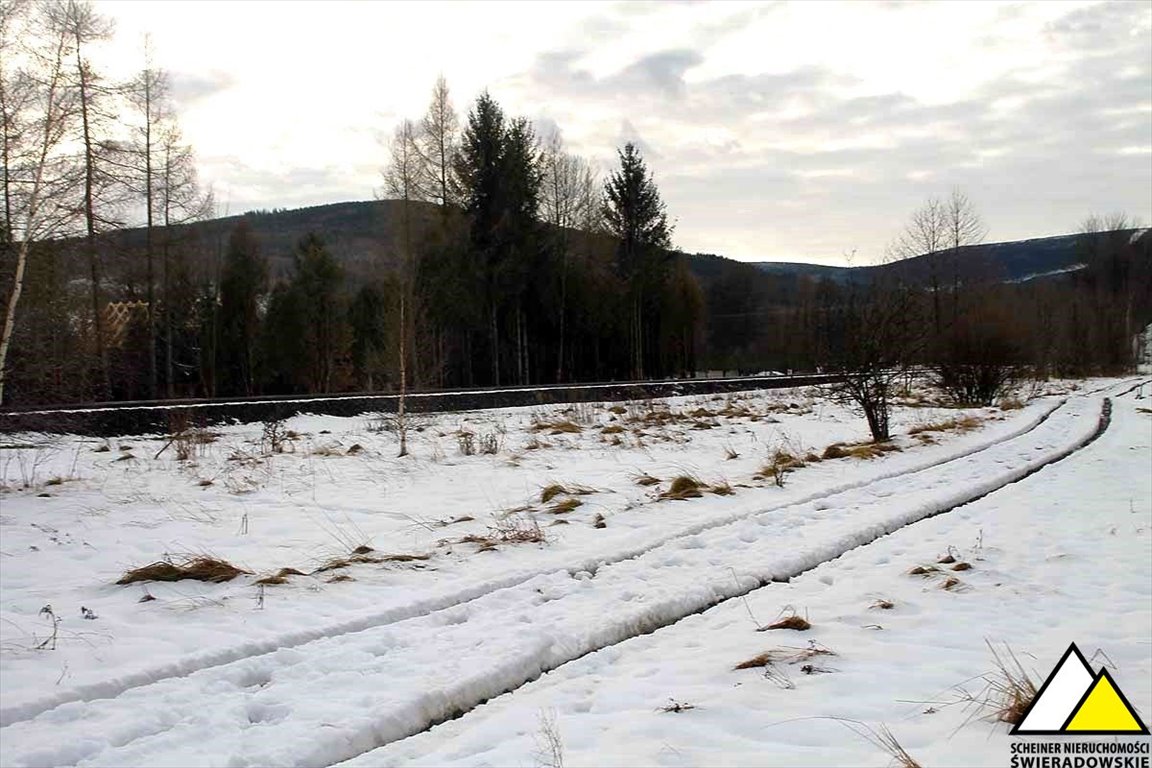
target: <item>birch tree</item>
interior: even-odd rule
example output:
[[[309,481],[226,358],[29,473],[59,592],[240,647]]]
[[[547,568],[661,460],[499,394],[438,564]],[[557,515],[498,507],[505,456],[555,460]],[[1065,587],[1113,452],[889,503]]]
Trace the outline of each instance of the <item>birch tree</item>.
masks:
[[[407,439],[406,404],[410,325],[414,270],[412,203],[422,199],[421,179],[427,177],[425,164],[418,147],[418,133],[416,125],[411,120],[404,120],[396,129],[389,145],[390,161],[384,173],[385,189],[387,194],[401,201],[401,226],[398,240],[400,255],[398,355],[399,367],[399,393],[397,415],[397,426],[400,442],[399,457],[407,456]]]
[[[76,181],[75,168],[62,152],[75,104],[66,76],[70,41],[66,28],[48,23],[43,6],[0,0],[0,136],[2,140],[5,249],[15,252],[15,268],[0,337],[0,404],[4,399],[8,354],[15,325],[30,251],[37,242],[64,234],[73,222],[74,209],[70,194]]]

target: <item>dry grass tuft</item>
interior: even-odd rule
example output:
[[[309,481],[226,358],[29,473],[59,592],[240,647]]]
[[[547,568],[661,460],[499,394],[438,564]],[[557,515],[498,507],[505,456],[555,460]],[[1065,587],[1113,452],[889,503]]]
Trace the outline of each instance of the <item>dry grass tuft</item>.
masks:
[[[962,585],[961,580],[953,576],[949,576],[941,583],[941,588],[945,590],[951,591],[956,589]]]
[[[608,425],[602,428],[601,433],[604,435],[612,435],[624,433],[625,431],[624,427],[618,424],[611,424],[613,425]]]
[[[646,487],[659,484],[661,480],[645,473],[642,473],[634,477],[635,484],[641,486]]]
[[[300,575],[306,575],[295,568],[287,567],[281,569],[275,574],[258,579],[254,583],[258,585],[277,585],[287,583],[289,576]]]
[[[710,487],[709,490],[713,494],[721,496],[729,496],[734,494],[735,491],[728,481],[723,481]]]
[[[952,566],[951,570],[960,572],[970,570],[974,567],[970,563],[966,562],[959,562]]]
[[[151,581],[171,582],[183,580],[191,580],[214,583],[222,583],[251,572],[237,567],[223,560],[206,556],[190,556],[177,562],[167,559],[127,571],[115,584],[122,585]]]
[[[844,458],[850,455],[846,448],[840,444],[833,444],[826,447],[822,454],[822,459],[829,460]]]
[[[849,457],[859,459],[870,460],[887,453],[898,452],[902,450],[899,446],[889,442],[853,444],[836,443],[827,447],[822,454],[822,459],[836,459]]]
[[[814,658],[826,656],[837,656],[834,651],[811,640],[806,647],[798,647],[782,646],[768,650],[734,666],[735,670],[765,667],[775,664],[795,664],[808,661]]]
[[[786,629],[800,631],[805,631],[811,628],[810,622],[805,618],[795,614],[792,614],[767,626],[762,628],[762,630],[769,630]]]
[[[673,479],[668,489],[658,495],[661,500],[685,500],[691,498],[698,498],[702,496],[702,490],[705,486],[699,479],[689,475],[682,475]]]
[[[937,564],[951,564],[956,562],[955,556],[950,553],[943,556],[937,560]]]
[[[913,568],[908,571],[908,575],[914,575],[927,577],[935,574],[939,572],[939,569],[931,565],[921,565]]]
[[[431,554],[389,554],[379,558],[379,562],[392,563],[401,563],[425,561],[430,560]]]
[[[547,509],[550,514],[557,515],[570,513],[583,504],[581,500],[574,498],[568,498],[559,501]]]
[[[773,651],[766,651],[736,665],[733,669],[739,670],[765,667],[774,662],[774,656]]]
[[[1038,690],[1036,683],[1025,670],[1013,651],[1005,644],[1003,651],[998,651],[991,643],[987,643],[993,657],[995,669],[982,676],[986,683],[982,692],[971,700],[981,708],[990,711],[990,719],[1012,725],[1018,725],[1036,697]]]
[[[550,435],[569,434],[577,434],[582,433],[583,429],[581,426],[569,420],[561,420],[552,422],[542,421],[534,423],[531,428],[533,431],[540,432],[547,431]]]
[[[546,486],[541,490],[540,497],[541,503],[547,503],[557,496],[562,495],[567,493],[567,489],[562,485],[557,483],[553,483]]]
[[[961,433],[969,432],[979,427],[983,421],[979,418],[970,415],[919,425],[909,430],[909,435],[915,435],[933,432],[955,431]]]
[[[871,609],[890,610],[894,608],[894,602],[890,600],[882,598],[879,598],[872,603],[869,607]]]

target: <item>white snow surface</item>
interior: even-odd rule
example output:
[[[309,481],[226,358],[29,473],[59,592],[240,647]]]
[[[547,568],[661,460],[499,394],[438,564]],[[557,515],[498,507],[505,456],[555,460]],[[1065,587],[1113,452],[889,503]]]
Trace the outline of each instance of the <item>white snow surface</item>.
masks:
[[[676,399],[669,404],[684,418],[634,430],[651,403],[614,414],[607,406],[479,412],[431,417],[412,441],[417,456],[393,460],[394,435],[366,431],[363,419],[300,418],[295,453],[253,459],[254,427],[233,428],[187,463],[157,453],[164,441],[140,438],[95,454],[92,442],[27,437],[0,455],[5,484],[0,521],[0,765],[327,765],[350,758],[357,764],[531,765],[539,711],[555,709],[571,764],[667,764],[764,762],[765,749],[784,748],[779,764],[875,761],[876,749],[838,724],[799,728],[824,735],[797,752],[797,728],[768,726],[790,716],[812,716],[809,688],[870,705],[870,723],[907,709],[856,683],[880,664],[889,635],[832,619],[825,637],[824,616],[910,616],[903,599],[890,613],[857,605],[861,591],[916,589],[925,622],[941,600],[996,613],[1017,582],[981,583],[991,567],[1037,580],[1056,565],[980,563],[1015,542],[986,539],[952,592],[905,574],[890,543],[974,514],[1030,487],[1037,503],[1009,509],[1025,540],[1039,523],[1068,548],[1065,531],[1093,530],[1112,518],[1083,507],[1055,528],[1044,503],[1077,496],[1065,486],[1058,497],[1040,480],[1100,456],[1119,476],[1078,491],[1081,504],[1119,504],[1123,488],[1132,535],[1113,535],[1093,582],[1123,603],[1099,602],[1094,611],[1149,626],[1147,473],[1149,417],[1121,397],[1114,427],[1081,453],[965,507],[904,527],[1011,482],[1081,444],[1096,430],[1103,392],[1042,397],[1016,411],[906,408],[896,412],[901,429],[967,414],[986,419],[969,433],[933,432],[938,442],[901,438],[906,450],[869,461],[842,459],[814,463],[789,475],[784,489],[750,479],[767,454],[782,447],[800,455],[833,442],[864,439],[861,420],[813,391]],[[755,634],[748,610],[770,621],[786,602],[808,609],[821,644],[855,628],[863,666],[802,678],[791,691],[732,666],[779,633]],[[143,587],[112,586],[119,573],[170,552],[210,551],[257,572],[220,586],[185,582]],[[928,679],[961,669],[939,653],[957,644],[969,669],[984,635],[937,612],[934,625],[913,620],[887,670],[897,677],[936,654]],[[325,571],[260,590],[252,581],[287,564],[305,571],[361,542],[386,552],[430,554],[414,564],[360,564],[341,570],[356,580],[331,584]],[[518,519],[563,520],[544,544],[502,544],[492,553],[458,540],[522,504]],[[735,496],[660,502],[633,481],[641,471],[665,480],[682,472],[736,486]],[[1135,677],[1122,666],[1116,678],[1135,705],[1147,712],[1151,645],[1146,632],[1135,648],[1108,645],[1108,655],[1133,661]],[[537,497],[551,481],[594,490],[568,515],[551,515]],[[496,456],[454,456],[458,429],[496,436],[503,446]],[[746,686],[779,700],[782,719],[724,697]],[[56,650],[35,650],[51,626],[37,612],[47,602],[63,617]],[[1083,587],[1057,579],[1061,589],[1030,593],[1059,614],[1065,592],[1082,599]],[[580,435],[530,429],[563,416],[585,425]],[[670,696],[698,707],[676,714],[656,711]],[[842,578],[835,570],[854,559],[883,558]],[[697,639],[721,616],[717,645]],[[715,726],[734,737],[728,746],[703,733]],[[825,587],[846,592],[817,612]],[[1088,388],[1122,392],[1130,386],[1097,381]],[[842,669],[854,658],[840,650],[828,665]],[[944,735],[929,728],[920,743],[932,746]],[[1021,633],[1029,652],[1050,650]],[[842,712],[827,698],[822,716]],[[828,569],[814,592],[803,587]],[[629,424],[622,437],[602,429]],[[428,727],[470,709],[462,719]],[[80,604],[98,617],[83,621]]]

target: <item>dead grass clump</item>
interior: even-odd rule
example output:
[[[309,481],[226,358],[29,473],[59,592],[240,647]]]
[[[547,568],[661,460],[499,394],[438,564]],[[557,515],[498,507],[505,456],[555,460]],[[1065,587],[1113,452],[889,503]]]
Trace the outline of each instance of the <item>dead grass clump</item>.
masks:
[[[561,495],[576,496],[587,495],[595,493],[595,489],[580,485],[570,485],[566,486],[558,483],[552,483],[544,488],[541,492],[540,499],[541,503],[547,503],[556,497]]]
[[[810,452],[805,455],[804,459],[805,463],[817,463],[822,460],[820,456],[813,452]]]
[[[939,569],[931,565],[921,565],[913,568],[908,571],[909,575],[923,576],[925,577],[933,575],[939,572]]]
[[[546,485],[541,491],[540,498],[541,503],[547,503],[557,496],[562,495],[567,493],[567,489],[562,485],[557,483]]]
[[[810,622],[806,619],[796,614],[792,614],[767,626],[762,628],[762,630],[769,630],[786,629],[800,631],[806,631],[811,628]]]
[[[150,581],[173,582],[183,580],[191,580],[214,583],[221,583],[229,581],[240,575],[252,573],[220,559],[206,556],[191,556],[175,562],[170,558],[127,571],[115,584],[122,585]]]
[[[546,537],[538,522],[532,514],[517,510],[496,519],[493,525],[489,526],[492,536],[486,538],[490,541],[513,544],[526,543],[542,543],[546,542]]]
[[[837,656],[836,652],[814,641],[810,641],[806,647],[798,647],[782,646],[768,650],[734,666],[735,670],[765,667],[775,664],[795,664],[809,661],[814,658],[825,656]]]
[[[661,480],[645,473],[642,473],[634,477],[635,484],[641,486],[646,487],[659,484]]]
[[[870,460],[891,452],[898,452],[902,450],[899,446],[889,442],[853,444],[836,443],[827,447],[822,454],[822,459],[836,459],[849,457],[860,459]]]
[[[312,574],[322,573],[349,567],[353,562],[347,558],[337,557],[327,561],[314,570]]]
[[[733,669],[738,670],[766,667],[773,662],[773,651],[766,651],[736,665]]]
[[[619,405],[615,405],[608,408],[609,412],[617,415],[621,415],[627,412],[627,409],[624,407]]]
[[[295,568],[287,567],[281,569],[274,574],[259,579],[254,582],[257,585],[278,585],[287,583],[289,576],[298,575],[306,575]]]
[[[868,607],[871,609],[890,610],[894,608],[894,602],[890,600],[882,598],[878,598]]]
[[[986,684],[982,692],[972,699],[975,704],[984,709],[991,710],[990,719],[1013,725],[1019,725],[1037,695],[1038,688],[1031,676],[1027,673],[1011,648],[1006,645],[1002,651],[998,651],[992,644],[987,643],[994,660],[995,670],[982,676]]]
[[[708,491],[715,495],[724,496],[734,495],[735,491],[728,481],[723,481],[710,487]]]
[[[844,458],[850,455],[847,449],[841,444],[833,444],[826,447],[822,454],[822,459],[829,460]]]
[[[962,585],[961,580],[953,576],[949,576],[941,583],[941,588],[948,591],[953,591]]]
[[[1017,397],[1011,396],[1002,399],[999,403],[998,406],[1001,411],[1008,411],[1020,409],[1024,407],[1024,402]]]
[[[601,433],[604,435],[609,435],[620,434],[625,431],[624,427],[618,424],[611,424],[613,425],[608,425],[602,428]]]
[[[584,428],[570,420],[550,421],[539,421],[534,423],[531,428],[533,431],[540,432],[547,431],[550,435],[569,434],[581,434]]]
[[[972,569],[973,567],[970,563],[964,562],[959,562],[952,566],[951,570],[956,571],[967,571]]]
[[[706,486],[698,479],[689,475],[681,475],[673,479],[668,489],[659,495],[660,500],[685,500],[691,498],[698,498],[702,496],[702,489]]]
[[[430,560],[431,554],[390,554],[379,557],[379,562],[390,563],[402,563],[424,561]]]
[[[919,425],[909,430],[909,435],[914,435],[933,432],[955,431],[961,433],[968,432],[980,426],[982,419],[969,415],[931,423]]]
[[[949,553],[936,560],[938,564],[951,564],[956,562],[955,556]]]
[[[583,504],[581,500],[574,498],[567,498],[559,501],[547,509],[550,514],[557,515],[570,513]]]

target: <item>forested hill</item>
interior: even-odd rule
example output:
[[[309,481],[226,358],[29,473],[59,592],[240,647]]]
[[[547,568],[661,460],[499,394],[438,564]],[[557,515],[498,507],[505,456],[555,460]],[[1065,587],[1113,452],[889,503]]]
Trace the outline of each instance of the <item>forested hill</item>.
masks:
[[[182,226],[202,243],[226,242],[227,234],[241,220],[247,221],[269,262],[273,277],[290,271],[295,246],[307,233],[319,234],[356,283],[379,270],[394,267],[400,206],[396,200],[346,202],[289,210],[255,211]],[[983,278],[994,277],[1007,283],[1063,274],[1083,266],[1076,248],[1077,234],[1055,236],[962,247],[957,254],[965,272]],[[926,276],[931,258],[923,255],[897,264],[836,266],[796,262],[738,262],[720,255],[687,254],[691,271],[704,282],[725,279],[751,279],[749,265],[767,276],[783,278],[778,286],[785,295],[800,277],[843,284],[870,282],[877,275],[899,270],[914,279]],[[143,244],[143,229],[123,232],[124,242],[129,245]],[[433,205],[414,203],[423,216],[430,218],[436,213]]]
[[[1004,282],[1018,282],[1059,275],[1078,270],[1084,266],[1083,255],[1078,249],[1079,235],[1069,234],[1056,236],[968,246],[958,249],[956,255],[963,271],[974,277],[999,279]],[[900,271],[915,278],[922,278],[929,272],[931,256],[919,256],[899,263],[850,267],[829,266],[801,263],[773,262],[759,262],[755,265],[767,274],[804,276],[816,279],[830,279],[842,284],[868,282],[878,275]],[[1129,237],[1144,236],[1147,231],[1133,229],[1124,231]]]

